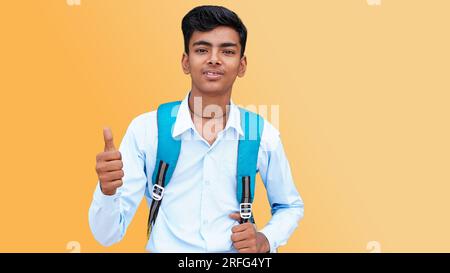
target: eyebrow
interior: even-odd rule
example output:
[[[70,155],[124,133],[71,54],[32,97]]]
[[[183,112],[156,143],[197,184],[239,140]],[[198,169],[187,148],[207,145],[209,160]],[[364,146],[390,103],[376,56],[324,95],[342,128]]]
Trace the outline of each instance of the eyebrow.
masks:
[[[203,45],[207,46],[212,47],[212,43],[209,42],[204,40],[200,40],[193,43],[193,46],[202,45]],[[219,45],[219,47],[223,48],[224,47],[237,47],[237,44],[232,42],[224,42]]]

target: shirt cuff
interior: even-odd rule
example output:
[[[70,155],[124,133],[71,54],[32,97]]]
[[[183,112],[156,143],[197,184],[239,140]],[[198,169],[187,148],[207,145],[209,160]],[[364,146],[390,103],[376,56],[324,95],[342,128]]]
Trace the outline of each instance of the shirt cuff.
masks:
[[[98,183],[94,194],[94,199],[95,201],[99,206],[109,208],[107,207],[112,207],[118,204],[121,194],[117,189],[116,193],[113,195],[106,195],[102,192],[100,187],[100,183]]]
[[[272,233],[268,227],[267,226],[265,227],[259,231],[259,232],[263,233],[266,237],[269,243],[270,247],[270,253],[277,253],[277,246],[274,240],[274,235],[273,237]]]

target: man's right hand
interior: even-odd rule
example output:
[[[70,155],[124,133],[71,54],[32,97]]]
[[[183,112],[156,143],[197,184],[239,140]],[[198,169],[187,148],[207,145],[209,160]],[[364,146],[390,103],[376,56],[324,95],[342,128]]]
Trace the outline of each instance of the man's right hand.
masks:
[[[123,168],[123,164],[120,152],[116,150],[114,145],[112,131],[108,128],[103,128],[104,143],[105,142],[104,152],[97,154],[96,161],[96,170],[102,192],[106,195],[115,195],[117,188],[123,185],[122,179],[124,175]]]

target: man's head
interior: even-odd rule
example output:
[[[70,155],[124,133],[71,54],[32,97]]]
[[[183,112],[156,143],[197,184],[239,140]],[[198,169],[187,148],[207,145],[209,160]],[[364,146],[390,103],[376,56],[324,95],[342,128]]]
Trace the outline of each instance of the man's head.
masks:
[[[184,44],[185,52],[183,53],[182,62],[183,71],[187,74],[191,74],[193,89],[202,92],[221,94],[231,91],[234,82],[237,76],[242,77],[245,73],[247,62],[244,54],[247,37],[247,31],[245,26],[236,14],[232,11],[224,7],[216,6],[200,6],[193,9],[186,14],[182,21],[182,29],[184,37]]]

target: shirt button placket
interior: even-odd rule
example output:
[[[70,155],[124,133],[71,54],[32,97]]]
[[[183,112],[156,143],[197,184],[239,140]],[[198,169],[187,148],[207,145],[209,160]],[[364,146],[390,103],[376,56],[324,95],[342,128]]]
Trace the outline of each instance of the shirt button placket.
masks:
[[[201,222],[201,232],[202,236],[205,240],[206,250],[207,251],[209,247],[207,242],[208,234],[207,235],[209,221],[208,206],[207,206],[209,198],[209,187],[210,183],[208,169],[209,171],[209,165],[211,164],[210,159],[210,155],[209,157],[208,153],[204,156],[203,167],[203,181],[202,194],[201,213],[202,217]]]

